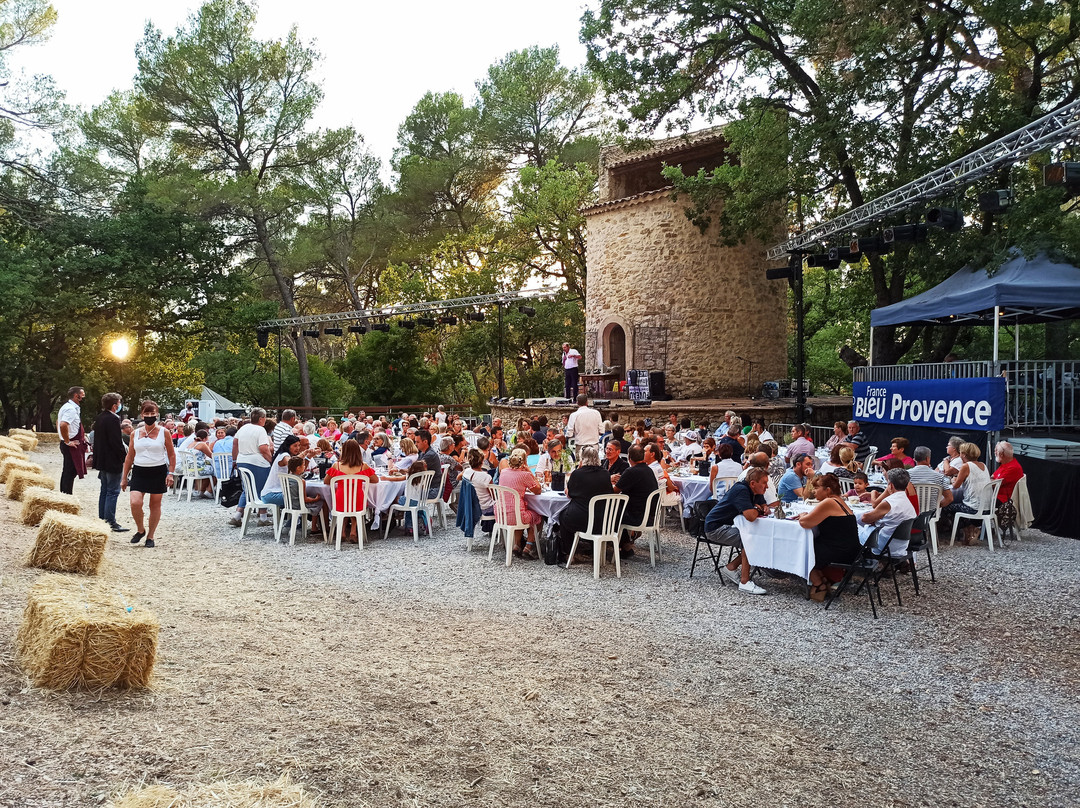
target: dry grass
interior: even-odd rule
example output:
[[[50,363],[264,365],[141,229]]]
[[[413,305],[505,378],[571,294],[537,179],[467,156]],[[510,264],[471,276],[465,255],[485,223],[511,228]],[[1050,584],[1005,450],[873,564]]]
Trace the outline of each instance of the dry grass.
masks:
[[[81,507],[77,498],[71,495],[39,487],[27,489],[22,498],[23,505],[20,515],[21,524],[28,526],[35,526],[40,524],[45,513],[50,510],[69,514],[79,515]]]
[[[161,785],[155,785],[128,793],[110,803],[108,808],[317,808],[318,802],[290,779],[286,772],[274,782],[264,782],[253,780],[234,782],[224,780],[205,785],[198,785],[184,791]]]
[[[111,585],[93,583],[58,575],[49,575],[40,579],[31,590],[17,640],[17,651],[20,663],[36,686],[55,690],[145,687],[149,684],[155,661],[159,625],[157,619],[144,609],[129,605],[129,601]]]
[[[40,488],[54,490],[58,484],[53,478],[37,472],[22,470],[15,470],[10,472],[6,481],[6,495],[9,500],[21,501],[26,491],[32,488]]]
[[[43,473],[43,469],[41,465],[32,462],[24,457],[9,457],[0,461],[0,484],[7,484],[9,475],[17,471],[33,472],[39,474]]]
[[[85,575],[96,575],[101,565],[109,535],[109,531],[104,523],[96,519],[87,518],[58,511],[48,511],[42,516],[35,543],[27,562],[31,566],[50,571],[78,573]],[[36,489],[29,489],[28,493]]]

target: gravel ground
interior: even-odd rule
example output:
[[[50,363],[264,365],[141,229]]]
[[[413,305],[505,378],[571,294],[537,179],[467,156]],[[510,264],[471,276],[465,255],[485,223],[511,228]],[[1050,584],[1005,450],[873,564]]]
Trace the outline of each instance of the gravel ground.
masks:
[[[142,784],[163,783],[183,788],[217,779],[276,778],[285,770],[325,805],[658,806],[731,805],[1044,806],[1077,805],[1080,791],[1078,566],[1080,542],[1030,532],[1003,552],[946,545],[934,563],[939,578],[916,597],[908,580],[901,609],[885,588],[881,619],[873,622],[865,599],[848,598],[826,613],[794,582],[763,579],[767,597],[748,597],[703,571],[688,579],[692,543],[672,529],[665,533],[663,562],[651,569],[646,551],[625,564],[621,581],[609,566],[598,583],[584,565],[567,570],[516,560],[510,570],[478,549],[466,555],[463,538],[453,527],[415,544],[403,534],[339,553],[320,544],[275,545],[269,529],[250,529],[246,540],[226,525],[227,511],[209,501],[178,503],[168,498],[157,549],[131,547],[125,534],[110,543],[101,575],[157,613],[162,625],[154,688],[142,693],[52,693],[31,688],[14,660],[14,639],[29,588],[40,573],[21,564],[35,532],[18,524],[14,504],[0,499],[0,559],[0,806],[95,806]],[[86,512],[96,513],[97,479],[75,483]],[[32,458],[58,475],[59,452],[48,446]]]

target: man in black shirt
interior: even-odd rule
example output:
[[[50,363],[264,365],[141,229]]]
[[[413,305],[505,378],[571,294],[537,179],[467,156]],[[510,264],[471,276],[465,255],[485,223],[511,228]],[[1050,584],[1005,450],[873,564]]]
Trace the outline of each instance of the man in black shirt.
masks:
[[[740,432],[737,427],[730,427],[728,431],[717,443],[718,448],[722,445],[730,445],[732,448],[732,458],[735,462],[742,463],[743,445],[738,439]]]
[[[740,550],[739,556],[727,564],[726,571],[738,584],[741,591],[751,594],[765,594],[765,590],[750,580],[750,565],[740,539],[733,541],[721,528],[732,526],[736,517],[740,515],[752,522],[760,516],[768,515],[769,510],[764,496],[769,480],[766,469],[754,467],[749,470],[744,479],[733,484],[722,500],[715,505],[706,518],[704,527],[706,535],[710,540],[732,544]],[[741,569],[739,573],[735,572],[737,567]]]
[[[633,525],[642,523],[644,519],[646,502],[649,495],[658,488],[658,481],[652,469],[644,461],[644,450],[639,446],[632,446],[628,451],[629,468],[622,472],[614,489],[619,493],[626,494],[629,498],[623,517],[623,523]],[[620,551],[626,555],[632,555],[633,541],[628,540],[621,543]]]
[[[427,429],[422,429],[417,432],[417,438],[416,442],[419,455],[418,459],[425,463],[426,470],[435,472],[428,494],[428,499],[434,499],[440,495],[441,473],[441,460],[438,454],[431,446],[431,434]]]
[[[606,445],[604,450],[605,454],[605,458],[601,464],[609,473],[612,477],[613,484],[618,484],[618,476],[628,469],[629,465],[627,461],[621,457],[619,441],[611,440]]]
[[[623,426],[619,424],[616,424],[612,427],[611,438],[610,442],[614,442],[620,445],[620,453],[627,453],[633,444],[624,438],[625,430]]]
[[[102,397],[101,404],[102,409],[94,425],[94,468],[98,470],[101,483],[98,507],[98,517],[108,523],[114,532],[127,532],[127,528],[120,527],[116,519],[116,507],[121,488],[122,473],[127,451],[122,438],[121,420],[118,414],[121,403],[121,396],[117,393],[108,393]]]

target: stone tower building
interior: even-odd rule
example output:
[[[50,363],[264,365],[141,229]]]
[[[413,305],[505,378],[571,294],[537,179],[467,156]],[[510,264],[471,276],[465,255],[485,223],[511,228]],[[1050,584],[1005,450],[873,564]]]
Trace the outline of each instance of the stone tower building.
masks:
[[[716,223],[703,235],[684,214],[688,200],[671,201],[671,188],[660,172],[664,165],[682,165],[685,174],[713,168],[729,158],[720,128],[655,142],[648,150],[627,153],[616,147],[602,149],[599,170],[599,202],[585,210],[588,230],[585,370],[605,365],[618,367],[623,380],[628,369],[664,371],[667,394],[677,399],[748,394],[748,363],[736,357],[754,361],[751,387],[757,396],[763,381],[782,378],[787,375],[787,283],[765,279],[765,244],[753,241],[733,247],[722,246]]]

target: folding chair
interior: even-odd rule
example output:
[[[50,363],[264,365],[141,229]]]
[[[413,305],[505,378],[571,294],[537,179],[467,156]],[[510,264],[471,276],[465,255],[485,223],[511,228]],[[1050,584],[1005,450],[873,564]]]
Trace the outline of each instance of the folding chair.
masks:
[[[660,492],[658,488],[649,494],[646,499],[644,513],[641,524],[634,525],[622,524],[622,531],[635,531],[641,533],[643,538],[647,538],[650,554],[650,564],[655,567],[655,563],[658,556],[662,559],[660,544],[660,536],[659,521],[660,511],[659,504]]]
[[[622,494],[606,494],[592,497],[589,504],[589,519],[585,532],[579,531],[575,532],[573,542],[567,562],[567,569],[571,565],[580,539],[593,541],[593,557],[594,579],[599,579],[601,566],[604,556],[604,545],[610,543],[612,547],[617,577],[621,578],[621,565],[618,545],[620,533],[620,524],[629,496]]]
[[[729,547],[729,558],[727,564],[734,555],[735,546],[726,542],[714,542],[707,537],[704,527],[706,517],[716,504],[716,500],[710,499],[695,503],[692,524],[694,528],[690,532],[696,541],[695,549],[690,574],[691,579],[696,568],[696,564],[700,547],[704,544],[716,572],[721,581],[722,585],[726,586],[725,576],[720,573],[719,567],[722,560],[722,547]],[[719,548],[714,554],[713,547]]]
[[[855,559],[849,564],[834,563],[830,565],[843,569],[845,574],[835,589],[830,592],[825,605],[826,612],[835,600],[839,598],[855,576],[860,576],[861,580],[855,592],[857,595],[865,585],[874,619],[878,617],[872,588],[877,590],[878,601],[881,602],[880,589],[875,578],[878,562],[871,549],[880,531],[879,526],[872,533],[860,550]]]
[[[284,505],[281,512],[281,516],[276,527],[275,536],[276,541],[280,542],[284,527],[286,515],[291,517],[290,528],[289,545],[294,547],[297,528],[300,525],[302,535],[307,516],[312,515],[305,502],[306,490],[306,483],[300,476],[289,474],[281,475],[281,480]],[[324,537],[327,535],[327,525],[321,507],[318,513]]]
[[[371,505],[370,480],[366,475],[355,475],[331,476],[331,526],[337,551],[341,550],[345,519],[352,518],[356,519],[359,548],[363,549],[366,536],[365,514]],[[344,504],[363,502],[363,508],[337,510],[338,501]],[[326,533],[324,528],[325,544],[330,542],[330,534]]]
[[[271,512],[275,537],[277,536],[279,510],[276,504],[262,502],[257,491],[254,475],[250,470],[241,467],[239,469],[246,502],[243,513],[241,527],[241,539],[245,534],[249,516],[265,509]]]

